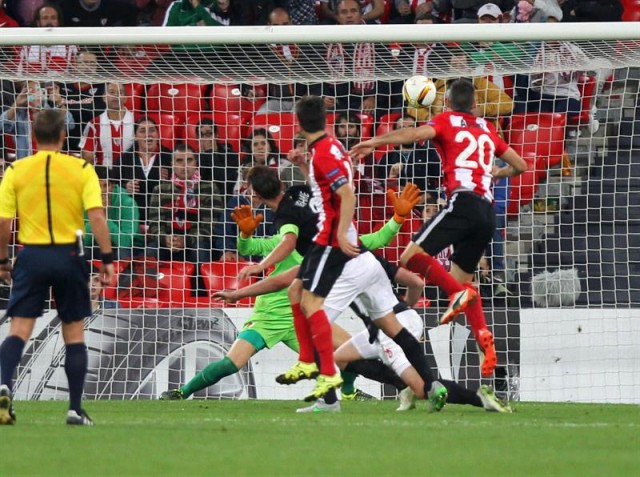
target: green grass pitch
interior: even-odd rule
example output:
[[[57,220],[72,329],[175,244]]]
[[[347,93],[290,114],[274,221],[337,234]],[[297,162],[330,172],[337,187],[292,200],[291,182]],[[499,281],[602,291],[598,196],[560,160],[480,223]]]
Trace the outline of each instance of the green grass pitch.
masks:
[[[610,477],[640,475],[640,407],[627,405],[600,405],[516,403],[514,415],[500,415],[465,406],[448,405],[442,413],[427,414],[423,403],[416,411],[395,413],[396,401],[345,402],[341,414],[294,414],[303,403],[287,401],[99,401],[85,404],[97,427],[70,427],[63,424],[66,408],[65,402],[16,402],[17,425],[0,427],[0,476],[20,476],[320,476],[324,477],[424,476],[432,477],[483,476],[587,476]]]

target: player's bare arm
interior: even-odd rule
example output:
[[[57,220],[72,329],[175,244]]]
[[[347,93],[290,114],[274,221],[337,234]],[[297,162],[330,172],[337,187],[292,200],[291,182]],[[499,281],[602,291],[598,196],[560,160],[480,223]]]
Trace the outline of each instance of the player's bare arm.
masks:
[[[112,252],[111,240],[104,210],[103,208],[92,208],[87,211],[88,218],[95,238],[99,246],[102,255],[110,255]],[[114,276],[114,268],[112,263],[102,263],[100,270],[100,281],[105,285],[110,284]]]
[[[0,281],[6,284],[10,283],[11,276],[10,273],[12,269],[12,264],[9,258],[8,251],[8,247],[11,235],[13,219],[0,217]]]
[[[265,257],[257,264],[247,266],[241,270],[238,276],[238,281],[244,281],[250,276],[259,274],[265,271],[272,266],[280,262],[290,255],[295,250],[297,242],[297,236],[293,233],[287,233],[282,238],[277,246]]]
[[[307,182],[309,178],[309,165],[307,161],[306,154],[298,149],[293,149],[288,152],[287,158],[291,163],[298,167]]]
[[[355,211],[356,197],[352,187],[350,184],[343,184],[336,192],[341,200],[340,207],[340,211],[337,234],[338,242],[342,251],[348,256],[353,257],[359,255],[360,251],[356,244],[351,243],[348,238],[347,234],[352,222]]]
[[[379,146],[393,144],[402,144],[415,142],[425,140],[429,140],[435,138],[436,132],[434,128],[428,125],[398,129],[385,134],[357,144],[349,151],[350,156],[355,160],[360,159],[369,155]]]
[[[396,283],[407,288],[407,292],[404,301],[410,306],[414,306],[415,304],[421,297],[425,286],[424,281],[420,276],[404,268],[398,268],[395,278]]]
[[[526,171],[528,167],[526,161],[516,152],[510,147],[501,157],[509,166],[501,168],[494,166],[492,173],[493,177],[496,178],[509,177],[521,174]]]

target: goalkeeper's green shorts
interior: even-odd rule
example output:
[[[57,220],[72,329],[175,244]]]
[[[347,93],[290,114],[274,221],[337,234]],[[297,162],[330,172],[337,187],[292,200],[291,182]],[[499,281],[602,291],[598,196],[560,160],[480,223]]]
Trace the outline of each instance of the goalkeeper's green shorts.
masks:
[[[258,321],[247,321],[238,336],[238,339],[242,339],[253,345],[257,352],[265,348],[271,348],[281,342],[294,351],[299,352],[299,346],[293,326],[275,329],[264,322]]]

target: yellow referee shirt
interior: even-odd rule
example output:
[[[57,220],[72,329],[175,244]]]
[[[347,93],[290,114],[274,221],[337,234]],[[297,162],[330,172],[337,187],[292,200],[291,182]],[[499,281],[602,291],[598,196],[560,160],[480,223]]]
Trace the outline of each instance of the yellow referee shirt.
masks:
[[[76,229],[84,230],[84,211],[103,206],[99,181],[93,166],[84,160],[54,151],[40,151],[35,154],[16,161],[7,168],[0,184],[0,218],[19,218],[18,241],[27,245],[54,245],[71,244],[76,242]]]

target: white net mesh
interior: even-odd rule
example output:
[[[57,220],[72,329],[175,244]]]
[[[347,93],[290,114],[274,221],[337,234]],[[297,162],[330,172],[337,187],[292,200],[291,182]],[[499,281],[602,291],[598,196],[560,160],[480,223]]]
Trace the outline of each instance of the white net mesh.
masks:
[[[344,44],[305,44],[304,36],[289,44],[190,46],[139,45],[91,46],[75,40],[71,46],[4,45],[1,50],[3,159],[7,163],[33,153],[29,124],[32,112],[41,107],[63,107],[70,113],[68,151],[104,165],[112,185],[108,211],[118,255],[116,282],[103,290],[99,309],[87,323],[92,369],[87,390],[89,398],[155,398],[161,391],[183,384],[210,362],[222,359],[252,311],[253,299],[224,309],[210,297],[214,291],[237,288],[237,275],[247,261],[260,259],[239,255],[231,211],[237,204],[250,203],[243,174],[255,162],[277,167],[286,185],[299,184],[300,176],[283,157],[293,147],[297,126],[292,110],[295,99],[309,93],[323,95],[330,110],[328,129],[348,145],[394,128],[421,123],[442,110],[446,81],[460,76],[474,79],[479,112],[498,126],[510,144],[526,159],[531,169],[508,184],[496,184],[498,232],[477,277],[488,321],[493,326],[500,360],[493,383],[504,396],[529,400],[640,402],[637,310],[640,305],[640,113],[638,98],[640,51],[638,40],[478,42],[409,43],[399,34],[397,42]],[[436,211],[440,190],[438,157],[430,143],[380,149],[358,166],[358,228],[362,234],[376,229],[392,216],[383,191],[413,181],[429,194],[384,255],[395,262],[423,220]],[[436,290],[428,286],[419,307],[428,329],[426,351],[443,376],[476,387],[479,381],[478,356],[466,328],[460,324],[432,329],[447,303]],[[24,398],[62,398],[66,387],[60,352],[62,344],[58,329],[49,324],[55,313],[42,320],[19,370],[17,396]],[[221,397],[298,398],[308,389],[282,388],[273,378],[292,363],[296,355],[280,345],[260,353],[242,373],[227,378],[195,396]],[[405,110],[401,94],[402,81],[417,72],[435,78],[439,94],[431,110]],[[392,392],[359,377],[358,386],[377,396]],[[270,211],[254,203],[266,215],[257,235],[271,236]],[[179,168],[191,158],[197,160],[197,181],[191,168]],[[347,318],[341,322],[352,331],[362,325]],[[84,246],[94,250],[89,228]],[[7,320],[0,323],[0,335],[6,334]]]

